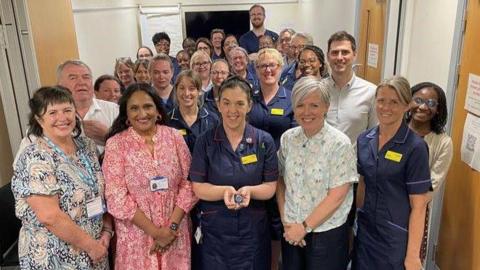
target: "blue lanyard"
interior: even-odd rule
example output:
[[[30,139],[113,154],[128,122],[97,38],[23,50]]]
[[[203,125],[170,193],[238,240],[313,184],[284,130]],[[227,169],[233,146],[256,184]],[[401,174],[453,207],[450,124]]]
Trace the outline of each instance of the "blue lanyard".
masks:
[[[81,180],[93,189],[95,194],[99,193],[98,192],[98,186],[96,185],[95,176],[94,170],[90,161],[85,155],[82,151],[77,151],[80,153],[79,158],[80,164],[83,166],[78,166],[77,163],[73,162],[71,158],[70,158],[56,145],[48,138],[45,135],[44,138],[47,142],[50,147],[66,161],[73,166],[79,168],[78,172]]]

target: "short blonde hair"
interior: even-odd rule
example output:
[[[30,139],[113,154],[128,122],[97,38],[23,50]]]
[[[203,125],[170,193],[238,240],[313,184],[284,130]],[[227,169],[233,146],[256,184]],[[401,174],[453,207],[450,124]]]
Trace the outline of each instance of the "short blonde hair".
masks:
[[[196,60],[202,56],[206,57],[207,58],[209,63],[212,63],[212,61],[210,57],[207,53],[202,50],[198,50],[194,52],[190,59],[190,69],[193,69],[194,63]]]
[[[329,106],[330,102],[330,96],[328,90],[328,86],[327,82],[323,80],[319,80],[319,79],[313,76],[306,76],[299,79],[295,84],[292,91],[292,105],[294,109],[304,100],[306,96],[310,95],[312,93],[318,93],[323,103]]]
[[[280,52],[277,50],[273,48],[265,48],[263,49],[259,50],[257,59],[255,62],[256,67],[261,59],[262,58],[266,56],[270,56],[273,57],[280,66],[283,67],[284,61],[283,63],[283,58]]]
[[[408,105],[412,100],[412,94],[410,89],[410,85],[407,79],[401,76],[393,76],[393,77],[383,80],[377,87],[375,96],[376,96],[380,88],[384,87],[388,87],[394,90],[397,94],[400,100],[403,104]]]

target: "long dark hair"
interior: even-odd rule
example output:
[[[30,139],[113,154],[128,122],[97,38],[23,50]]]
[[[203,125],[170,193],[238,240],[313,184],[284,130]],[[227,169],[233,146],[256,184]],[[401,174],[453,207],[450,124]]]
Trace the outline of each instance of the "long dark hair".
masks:
[[[157,120],[157,124],[165,124],[167,116],[163,108],[161,99],[150,85],[145,83],[134,83],[127,88],[124,93],[119,100],[119,115],[114,121],[106,137],[106,140],[115,135],[127,129],[128,129],[127,120],[127,104],[129,100],[134,93],[138,91],[142,91],[149,95],[152,99],[162,119]]]
[[[411,88],[412,96],[417,92],[425,88],[429,88],[433,89],[436,93],[438,97],[437,113],[434,116],[430,121],[431,130],[435,133],[438,134],[445,132],[445,126],[447,122],[448,112],[445,93],[443,89],[439,86],[431,82],[422,82],[415,85]],[[412,117],[410,113],[407,113],[406,122],[410,122]]]
[[[320,68],[320,77],[324,78],[328,77],[328,69],[326,64],[324,52],[323,53],[322,49],[314,45],[306,45],[300,52],[297,59],[297,63],[300,62],[300,57],[304,51],[308,51],[307,50],[311,51],[315,54],[322,66]]]
[[[72,96],[70,92],[67,88],[57,85],[53,86],[42,87],[35,91],[32,98],[29,101],[30,112],[29,117],[29,129],[27,133],[27,137],[33,135],[39,137],[43,136],[43,130],[40,124],[37,119],[42,117],[45,113],[48,106],[54,104],[69,103],[76,107]],[[80,120],[78,116],[76,116],[75,123],[75,127],[72,134],[74,138],[78,137],[81,133],[81,124]]]

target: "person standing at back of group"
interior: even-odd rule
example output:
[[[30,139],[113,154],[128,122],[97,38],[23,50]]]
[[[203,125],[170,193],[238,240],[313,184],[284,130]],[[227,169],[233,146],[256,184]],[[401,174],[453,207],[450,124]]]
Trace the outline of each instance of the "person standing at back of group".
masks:
[[[239,43],[241,47],[245,48],[251,58],[255,59],[257,53],[259,49],[259,37],[263,35],[267,35],[271,36],[274,42],[278,39],[278,34],[270,30],[266,29],[264,24],[265,18],[265,8],[260,5],[256,4],[251,7],[249,11],[250,19],[253,29],[242,35],[239,40]]]
[[[175,104],[173,94],[172,95],[173,86],[171,82],[173,74],[173,64],[170,59],[168,55],[161,53],[153,57],[149,65],[149,71],[152,84],[153,87],[162,100],[162,104],[164,109],[166,113],[170,112],[173,108]]]
[[[356,43],[353,36],[344,31],[340,31],[333,34],[328,41],[328,50],[327,57],[331,70],[331,75],[327,80],[329,84],[329,93],[331,97],[330,106],[326,119],[328,123],[345,133],[350,139],[354,145],[360,133],[375,126],[378,122],[374,105],[375,93],[376,85],[356,76],[352,67],[357,55],[356,48]]]
[[[175,81],[176,77],[180,72],[180,68],[175,57],[170,56],[170,46],[171,42],[170,38],[166,32],[158,32],[152,37],[152,41],[155,47],[155,49],[158,54],[163,53],[169,56],[173,66],[173,74],[171,82],[173,84]]]

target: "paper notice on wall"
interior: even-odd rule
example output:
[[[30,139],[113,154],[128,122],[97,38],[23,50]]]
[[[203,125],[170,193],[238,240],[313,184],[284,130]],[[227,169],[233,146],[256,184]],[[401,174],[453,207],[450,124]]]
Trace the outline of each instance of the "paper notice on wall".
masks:
[[[471,167],[476,170],[480,172],[480,118],[472,114],[467,113],[463,134],[462,144],[461,149],[461,159]]]
[[[480,116],[480,76],[473,74],[470,73],[469,75],[465,105],[465,109],[474,114],[478,116]]]
[[[374,68],[377,68],[379,52],[379,45],[377,44],[372,43],[368,43],[368,52],[367,65]]]

